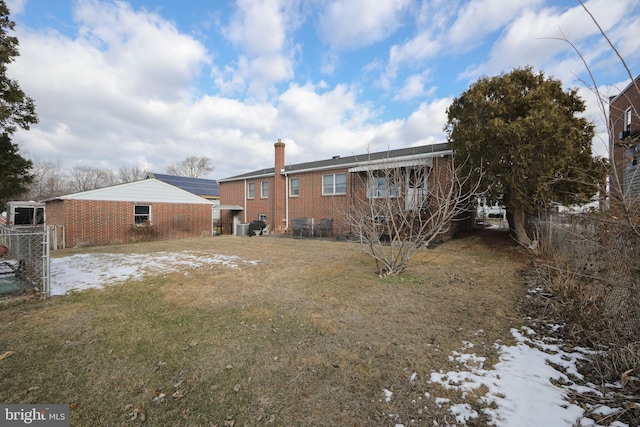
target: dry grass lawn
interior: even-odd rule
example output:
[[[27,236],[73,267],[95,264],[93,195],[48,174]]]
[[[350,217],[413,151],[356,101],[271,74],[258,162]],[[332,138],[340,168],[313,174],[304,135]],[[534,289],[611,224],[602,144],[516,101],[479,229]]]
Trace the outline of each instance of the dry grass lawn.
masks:
[[[289,426],[345,426],[430,425],[456,422],[451,415],[430,401],[439,396],[462,402],[462,398],[428,382],[431,371],[456,369],[448,356],[466,341],[474,343],[474,352],[495,362],[495,341],[509,342],[509,328],[521,326],[516,306],[525,292],[519,273],[527,256],[504,235],[482,232],[455,239],[430,250],[421,251],[402,276],[381,279],[374,275],[374,262],[359,252],[357,244],[326,239],[218,236],[210,238],[58,251],[53,256],[97,252],[146,253],[183,250],[232,255],[260,262],[235,269],[215,265],[157,276],[40,301],[10,305],[0,309],[0,353],[16,352],[0,362],[0,401],[4,403],[72,403],[71,426],[151,425],[156,426],[233,426],[256,425]],[[383,388],[395,393],[389,404],[384,400]],[[484,425],[482,417],[467,425]]]

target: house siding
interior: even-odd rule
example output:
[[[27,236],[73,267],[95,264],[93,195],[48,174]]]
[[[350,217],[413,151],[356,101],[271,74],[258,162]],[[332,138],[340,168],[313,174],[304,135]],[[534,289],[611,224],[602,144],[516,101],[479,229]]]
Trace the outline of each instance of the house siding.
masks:
[[[612,196],[617,197],[621,192],[628,195],[640,196],[640,165],[633,168],[629,168],[629,160],[625,158],[627,151],[625,144],[634,143],[639,144],[637,135],[632,142],[628,137],[625,141],[619,138],[620,134],[625,128],[624,117],[625,111],[631,108],[631,133],[636,132],[640,130],[640,116],[637,115],[640,108],[640,93],[632,83],[617,96],[611,99],[609,107],[610,153],[612,153],[612,161],[615,166],[619,180],[614,176],[610,183]],[[635,80],[636,84],[640,85],[640,75]]]
[[[151,221],[156,235],[155,240],[162,240],[199,236],[205,233],[210,236],[212,227],[212,206],[208,204],[189,204],[150,202],[141,201],[137,202],[90,200],[55,200],[47,203],[48,225],[65,225],[66,247],[73,247],[101,245],[129,242],[133,240],[129,232],[134,223],[134,205],[151,205]]]

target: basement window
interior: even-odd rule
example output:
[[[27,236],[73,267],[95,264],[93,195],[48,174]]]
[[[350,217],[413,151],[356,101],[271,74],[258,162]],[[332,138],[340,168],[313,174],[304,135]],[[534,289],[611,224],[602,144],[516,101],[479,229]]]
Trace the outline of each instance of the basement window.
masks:
[[[151,205],[134,205],[134,221],[135,225],[142,226],[151,224]]]

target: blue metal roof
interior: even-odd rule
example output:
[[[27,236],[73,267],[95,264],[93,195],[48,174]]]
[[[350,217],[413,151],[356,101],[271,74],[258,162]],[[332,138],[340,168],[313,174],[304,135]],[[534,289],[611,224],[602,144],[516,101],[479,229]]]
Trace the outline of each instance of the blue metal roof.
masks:
[[[154,178],[184,190],[202,197],[220,197],[220,188],[218,182],[215,180],[172,175],[166,174],[148,173],[146,178]]]

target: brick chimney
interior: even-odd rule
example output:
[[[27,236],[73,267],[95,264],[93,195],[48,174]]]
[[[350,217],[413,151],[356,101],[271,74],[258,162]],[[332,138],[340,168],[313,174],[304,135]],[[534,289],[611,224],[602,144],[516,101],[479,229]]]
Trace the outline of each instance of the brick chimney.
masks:
[[[284,168],[285,162],[285,144],[280,139],[274,144],[275,150],[275,172],[278,173]]]
[[[283,173],[285,166],[285,144],[279,139],[274,145],[275,151],[274,172],[273,217],[271,222],[276,229],[281,226],[287,226],[286,221],[286,182],[287,178]]]

